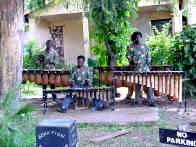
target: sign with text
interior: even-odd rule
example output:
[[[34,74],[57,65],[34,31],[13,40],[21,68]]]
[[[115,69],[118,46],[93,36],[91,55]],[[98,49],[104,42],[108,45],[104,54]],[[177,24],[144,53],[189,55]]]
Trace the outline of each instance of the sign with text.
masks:
[[[159,128],[159,138],[161,143],[170,144],[183,146],[188,147],[196,147],[196,133],[188,132],[181,131],[177,130],[172,130]]]
[[[72,120],[56,119],[45,119],[37,125],[36,130],[36,147],[76,147],[78,140],[77,133],[76,122]]]

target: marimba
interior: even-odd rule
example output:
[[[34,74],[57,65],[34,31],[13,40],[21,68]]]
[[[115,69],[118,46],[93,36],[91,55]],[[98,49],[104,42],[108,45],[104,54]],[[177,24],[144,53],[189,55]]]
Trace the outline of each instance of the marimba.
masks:
[[[70,81],[69,77],[70,75],[70,71],[66,70],[38,70],[24,69],[22,75],[22,79],[23,81],[27,81],[29,80],[30,82],[34,82],[39,85],[54,85],[58,87],[59,86],[66,86],[70,85]]]
[[[94,69],[99,71],[99,81],[101,82],[105,82],[109,85],[113,84],[112,83],[112,71],[133,71],[133,66],[104,66],[106,67],[102,66],[97,66],[99,67],[94,67]],[[125,81],[116,80],[114,83],[114,86],[118,88],[119,87],[128,87],[129,91],[128,89],[128,97],[131,97],[133,93],[134,89],[134,84],[129,82]],[[150,70],[153,71],[171,71],[173,70],[173,66],[171,65],[152,65],[151,67],[150,65]],[[161,93],[157,92],[159,91],[154,90],[155,97],[156,96],[161,96]],[[144,90],[145,92],[145,87]]]
[[[24,69],[22,75],[22,79],[23,81],[27,81],[34,82],[39,85],[56,85],[57,87],[62,86],[69,86],[70,84],[70,76],[71,72],[68,70],[50,70]],[[133,69],[129,66],[115,66],[111,67],[110,66],[106,67],[94,67],[94,70],[98,70],[99,72],[99,79],[101,82],[106,81],[110,84],[112,83],[112,71],[130,71]],[[158,70],[163,70],[165,71],[172,70],[173,67],[170,65],[166,65],[162,66],[151,66],[151,70],[155,71]],[[123,85],[118,85],[118,83],[117,83],[116,87],[118,87]],[[125,85],[123,86],[126,86],[126,83],[124,83]]]
[[[121,82],[126,81],[127,83],[134,84],[141,84],[141,85],[146,87],[150,87],[154,90],[159,92],[162,96],[163,94],[167,95],[170,98],[174,100],[178,100],[181,104],[182,100],[182,84],[183,72],[181,71],[153,71],[145,72],[127,71],[113,71],[112,74],[114,82],[117,82],[118,80]]]
[[[112,71],[133,71],[133,67],[129,66],[98,66],[93,68],[95,69],[93,70],[98,70],[99,72],[99,80],[102,82],[106,81],[107,82],[110,84],[112,83]],[[173,70],[173,66],[171,65],[152,65],[151,67],[150,65],[150,70],[153,71],[171,71]],[[117,82],[115,86],[117,87],[121,87],[122,85],[117,85],[119,84]],[[126,85],[123,85],[123,86],[127,86],[126,83],[123,83]]]
[[[95,97],[96,99],[100,99],[107,105],[108,105],[112,104],[114,100],[112,98],[112,88],[110,87],[100,87],[94,88],[95,87],[91,88],[73,88],[59,89],[43,90],[44,94],[53,93],[62,93],[66,95],[66,94],[71,95],[77,100],[78,99],[82,98],[82,99],[84,98],[90,100],[88,101],[92,101]],[[47,99],[45,102],[45,107],[47,107]]]

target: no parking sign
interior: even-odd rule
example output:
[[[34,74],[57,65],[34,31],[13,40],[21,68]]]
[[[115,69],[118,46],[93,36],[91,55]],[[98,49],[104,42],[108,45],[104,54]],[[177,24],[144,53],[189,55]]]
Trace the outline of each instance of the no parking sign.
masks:
[[[170,144],[183,146],[190,147],[196,147],[196,133],[188,132],[181,131],[177,130],[173,130],[165,129],[160,128],[159,131],[159,138],[161,143]]]

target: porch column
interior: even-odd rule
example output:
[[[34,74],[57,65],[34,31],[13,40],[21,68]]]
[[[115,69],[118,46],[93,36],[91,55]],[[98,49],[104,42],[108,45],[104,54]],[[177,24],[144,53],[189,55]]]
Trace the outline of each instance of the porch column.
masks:
[[[183,10],[181,10],[179,9],[179,5],[178,2],[173,10],[173,14],[172,23],[173,33],[177,33],[182,31],[183,28],[182,17]]]
[[[188,14],[187,19],[188,17],[188,23],[189,25],[196,24],[196,4],[195,0],[190,0],[188,4]]]
[[[82,22],[83,28],[83,39],[84,53],[85,58],[88,59],[89,55],[90,57],[89,46],[89,29],[88,18],[83,14]]]

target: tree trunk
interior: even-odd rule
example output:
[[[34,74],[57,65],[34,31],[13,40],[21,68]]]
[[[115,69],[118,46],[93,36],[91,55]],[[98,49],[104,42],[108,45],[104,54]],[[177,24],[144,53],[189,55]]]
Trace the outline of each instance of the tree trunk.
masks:
[[[112,41],[107,41],[106,44],[107,51],[108,61],[108,65],[111,66],[116,66],[116,62],[115,55],[111,48]]]
[[[8,89],[9,88],[14,86],[21,81],[22,75],[22,47],[23,43],[22,39],[24,30],[23,19],[23,10],[24,12],[23,5],[24,1],[22,0],[0,0],[0,96],[5,93]]]

